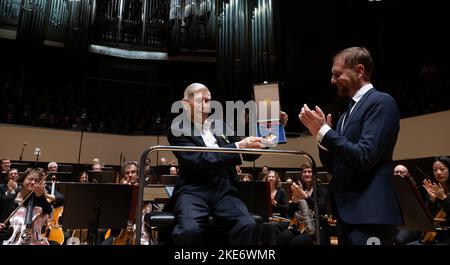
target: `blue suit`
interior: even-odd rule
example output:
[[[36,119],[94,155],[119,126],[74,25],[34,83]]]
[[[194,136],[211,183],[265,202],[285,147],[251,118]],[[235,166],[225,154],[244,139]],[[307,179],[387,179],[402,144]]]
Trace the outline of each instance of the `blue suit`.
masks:
[[[203,231],[209,215],[213,216],[215,221],[225,223],[229,228],[228,237],[230,244],[253,244],[255,221],[249,213],[245,205],[237,196],[237,189],[234,183],[236,176],[235,166],[242,163],[240,154],[203,152],[173,152],[178,160],[180,177],[168,206],[175,214],[176,225],[172,234],[175,244],[201,244]],[[170,129],[167,136],[170,144],[174,146],[206,146],[201,136],[175,136]],[[236,148],[235,142],[239,141],[240,137],[227,137],[223,135],[219,136],[215,135],[219,147]],[[259,156],[244,156],[244,159],[254,160]],[[171,129],[175,130],[182,129],[183,124],[181,123]],[[194,126],[192,126],[192,135],[193,135]]]
[[[324,166],[333,176],[330,187],[334,197],[336,210],[344,223],[351,224],[374,224],[395,226],[403,223],[402,217],[393,183],[393,169],[392,156],[399,130],[399,115],[396,103],[392,97],[385,93],[380,92],[373,88],[364,94],[355,106],[350,115],[346,117],[343,128],[341,130],[344,114],[339,118],[336,130],[329,130],[324,136],[320,144],[329,150],[327,151],[320,149],[320,157]]]

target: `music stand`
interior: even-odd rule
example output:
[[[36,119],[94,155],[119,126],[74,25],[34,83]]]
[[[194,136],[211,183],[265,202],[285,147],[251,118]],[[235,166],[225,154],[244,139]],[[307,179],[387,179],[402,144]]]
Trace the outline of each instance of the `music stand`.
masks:
[[[152,185],[148,185],[144,188],[143,201],[148,202],[150,201],[167,202],[169,198],[169,194],[167,189],[165,185],[157,184],[150,184]]]
[[[62,225],[64,229],[121,229],[127,227],[127,221],[130,215],[132,195],[132,186],[120,184],[104,184],[68,183],[65,194],[64,211],[62,217]]]
[[[56,190],[61,193],[64,194],[66,193],[67,187],[70,183],[71,184],[75,182],[67,182],[61,181],[57,181],[56,186]]]
[[[73,182],[74,180],[74,178],[71,172],[56,172],[54,173],[48,173],[48,177],[49,181],[50,179],[54,174],[55,176],[57,181],[66,182]]]
[[[284,178],[285,182],[288,178],[291,178],[293,182],[297,183],[301,178],[300,179],[301,175],[301,171],[286,171],[284,174]]]
[[[286,193],[289,201],[290,201],[293,195],[293,193],[291,187],[292,184],[287,182],[281,182],[281,186],[282,188]]]
[[[154,167],[155,176],[156,174],[159,178],[162,175],[168,175],[170,172],[170,167],[172,167],[172,165],[158,165]]]
[[[148,186],[154,184],[158,184],[158,177],[155,175],[146,175],[146,185]]]
[[[263,181],[265,176],[266,176],[266,173],[260,172],[259,172],[257,176],[257,179],[255,180]]]
[[[251,213],[259,215],[263,220],[265,222],[269,221],[269,218],[272,214],[272,205],[270,199],[270,191],[269,182],[259,181],[244,182],[240,181],[242,182],[238,182],[239,197],[244,203],[248,209]],[[257,194],[257,196],[254,195]]]
[[[394,185],[396,189],[402,212],[404,221],[404,226],[399,227],[406,229],[414,231],[435,231],[435,227],[433,221],[433,219],[430,212],[426,206],[416,188],[412,182],[408,177],[394,176]]]
[[[114,171],[114,168],[112,167],[102,167],[102,171]]]
[[[90,170],[89,172],[88,170],[88,175],[91,182],[95,180],[98,182],[96,183],[115,183],[116,181],[116,177],[113,171],[94,171]]]
[[[64,172],[72,172],[73,170],[73,165],[67,164],[59,164],[58,167],[59,171]]]
[[[179,177],[178,175],[169,175],[163,174],[165,175],[161,175],[161,184],[166,185],[176,186],[175,185]]]
[[[32,167],[29,163],[17,162],[15,163],[11,163],[11,168],[17,168],[19,172],[23,172],[27,170],[25,169]]]

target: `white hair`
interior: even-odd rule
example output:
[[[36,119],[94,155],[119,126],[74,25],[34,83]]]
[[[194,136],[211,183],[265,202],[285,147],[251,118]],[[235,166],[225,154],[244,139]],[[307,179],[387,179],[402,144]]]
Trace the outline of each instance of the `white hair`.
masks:
[[[53,162],[49,162],[48,167],[49,169],[52,165],[52,167],[55,166],[57,167],[55,168],[58,168],[58,164],[56,162],[52,161]]]
[[[184,99],[188,99],[192,98],[193,95],[197,92],[205,90],[209,92],[209,90],[204,84],[198,83],[193,83],[186,87],[186,88],[184,92]]]

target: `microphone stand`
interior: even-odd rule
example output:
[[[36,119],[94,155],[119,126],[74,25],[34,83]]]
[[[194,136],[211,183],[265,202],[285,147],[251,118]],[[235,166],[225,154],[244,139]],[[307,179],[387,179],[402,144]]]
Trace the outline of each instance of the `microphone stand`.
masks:
[[[25,143],[24,142],[22,148],[21,153],[19,159],[20,163],[22,161],[23,157],[24,149],[27,144]]]
[[[160,140],[159,142],[160,132],[160,128],[161,120],[159,112],[158,115],[156,119],[157,127],[157,146],[159,146]],[[156,154],[156,165],[159,165],[159,151],[157,151]]]
[[[86,112],[85,114],[84,110],[81,116],[81,129],[80,142],[79,147],[78,160],[78,164],[80,164],[80,160],[82,147],[83,138],[84,130],[84,125],[86,117]]]

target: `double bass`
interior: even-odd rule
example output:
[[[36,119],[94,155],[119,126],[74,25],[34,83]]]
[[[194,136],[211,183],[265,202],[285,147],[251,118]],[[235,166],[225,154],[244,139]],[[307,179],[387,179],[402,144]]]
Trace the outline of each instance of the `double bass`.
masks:
[[[50,219],[48,220],[45,235],[49,241],[52,241],[57,243],[61,246],[64,242],[64,234],[62,228],[59,224],[59,220],[62,215],[63,211],[63,206],[58,207],[54,208]],[[51,178],[52,184],[51,191],[51,195],[54,195],[55,193],[56,178],[54,174]],[[48,200],[47,200],[50,204],[52,202]]]

